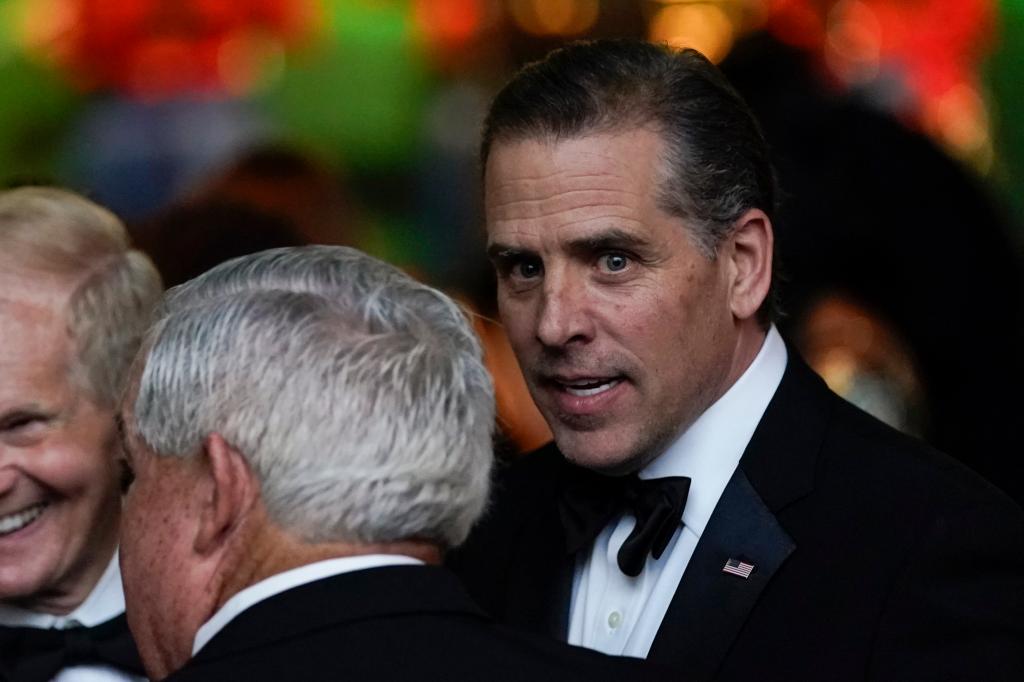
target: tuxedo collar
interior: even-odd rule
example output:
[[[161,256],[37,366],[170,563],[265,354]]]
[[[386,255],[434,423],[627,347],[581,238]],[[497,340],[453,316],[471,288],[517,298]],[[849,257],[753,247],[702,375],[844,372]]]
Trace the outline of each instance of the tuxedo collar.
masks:
[[[711,405],[660,455],[637,473],[641,479],[683,476],[691,479],[692,483],[682,516],[683,524],[700,538],[723,492],[784,376],[788,353],[784,342],[774,325],[768,331],[755,358],[735,382]]]
[[[777,519],[776,513],[813,491],[815,468],[834,400],[822,381],[792,352],[783,379],[743,455],[740,465],[730,480],[689,563],[647,658],[685,670],[690,680],[712,679],[767,585],[797,546]],[[754,565],[753,572],[745,579],[722,570],[730,559]]]
[[[768,509],[775,513],[810,493],[814,487],[814,472],[826,429],[836,404],[835,396],[797,354],[790,350],[786,371],[777,390],[740,461],[740,467]]]
[[[423,565],[421,560],[406,556],[393,554],[370,554],[334,558],[303,565],[268,577],[236,593],[205,623],[201,626],[195,635],[192,652],[193,656],[233,619],[254,605],[275,595],[307,583],[345,573],[391,565]]]
[[[328,626],[370,618],[404,614],[441,613],[458,613],[484,621],[488,618],[471,600],[454,575],[441,567],[408,565],[372,568],[334,576],[308,583],[280,593],[254,605],[234,618],[203,647],[192,660],[198,664],[258,648]]]
[[[814,471],[826,428],[835,404],[835,397],[819,378],[790,347],[785,372],[777,388],[742,455],[737,471],[741,471],[753,493],[771,513],[775,513],[810,493],[814,487]],[[534,469],[531,478],[537,485],[550,487],[549,493],[539,492],[537,500],[552,499],[575,478],[594,474],[565,460],[553,442],[528,456]],[[525,512],[533,522],[546,524],[553,518],[546,507],[536,506]],[[718,514],[723,504],[719,501],[712,515]],[[559,528],[551,528],[549,533],[561,533]]]
[[[685,670],[695,680],[712,678],[762,592],[796,546],[775,515],[813,490],[816,463],[835,399],[820,380],[790,348],[786,371],[703,533],[647,658]],[[516,553],[509,568],[509,593],[517,596],[505,613],[509,622],[566,639],[574,560],[565,553],[564,535],[557,519],[557,493],[575,477],[589,473],[565,461],[553,444],[528,457],[535,496],[523,508],[522,538],[510,540],[531,551]],[[721,571],[730,558],[754,563],[755,570],[747,580]]]

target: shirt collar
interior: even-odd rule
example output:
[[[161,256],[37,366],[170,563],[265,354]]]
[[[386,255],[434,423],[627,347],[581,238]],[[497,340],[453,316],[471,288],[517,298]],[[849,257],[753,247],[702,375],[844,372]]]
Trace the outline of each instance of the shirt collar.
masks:
[[[296,587],[325,578],[349,572],[382,566],[423,564],[421,560],[403,555],[394,555],[374,554],[330,559],[309,564],[271,576],[240,591],[227,600],[221,608],[205,623],[199,629],[195,635],[192,652],[193,656],[197,653],[234,618],[252,606],[275,595]]]
[[[714,403],[661,455],[639,472],[639,478],[656,478],[670,476],[687,476],[692,479],[683,518],[684,525],[700,536],[777,388],[781,381],[788,359],[786,346],[774,325],[769,330],[759,352],[751,364],[734,384]]]
[[[115,618],[124,612],[125,606],[117,550],[115,550],[103,574],[88,596],[76,609],[65,615],[57,615],[37,612],[5,604],[0,604],[0,623],[7,626],[63,629],[78,626],[91,627]]]

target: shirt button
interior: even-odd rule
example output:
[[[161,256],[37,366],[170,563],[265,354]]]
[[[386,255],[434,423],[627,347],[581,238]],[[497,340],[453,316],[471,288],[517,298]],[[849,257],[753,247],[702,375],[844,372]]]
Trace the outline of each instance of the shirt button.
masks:
[[[620,612],[616,611],[612,611],[609,615],[607,621],[610,628],[615,629],[620,625],[622,620],[622,616]]]

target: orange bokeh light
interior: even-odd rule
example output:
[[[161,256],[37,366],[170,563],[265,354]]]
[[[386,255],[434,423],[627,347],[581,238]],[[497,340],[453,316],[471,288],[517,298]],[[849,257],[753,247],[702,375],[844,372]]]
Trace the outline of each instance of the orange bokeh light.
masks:
[[[735,28],[728,14],[717,4],[700,2],[670,5],[660,9],[650,22],[649,39],[655,42],[663,42],[678,48],[692,48],[701,52],[711,61],[718,62],[727,55],[735,39]]]

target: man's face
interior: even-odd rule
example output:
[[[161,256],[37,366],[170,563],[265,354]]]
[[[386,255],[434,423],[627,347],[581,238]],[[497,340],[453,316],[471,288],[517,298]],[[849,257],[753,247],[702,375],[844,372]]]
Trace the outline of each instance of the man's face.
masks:
[[[74,346],[69,336],[63,307],[67,292],[44,284],[28,296],[25,283],[6,275],[0,278],[0,501],[0,600],[41,612],[65,613],[73,609],[86,597],[107,566],[115,548],[120,504],[113,411],[98,406],[72,378]]]
[[[730,307],[730,266],[725,259],[708,260],[690,239],[684,222],[661,209],[655,200],[660,186],[662,141],[658,134],[641,128],[554,142],[528,139],[494,145],[486,169],[485,196],[490,255],[497,269],[499,310],[533,396],[552,429],[558,446],[567,458],[589,468],[618,473],[636,470],[651,460],[726,390],[735,376],[736,329]]]
[[[123,451],[135,478],[125,494],[120,539],[120,559],[128,622],[148,673],[155,677],[162,677],[182,666],[190,658],[194,635],[213,611],[215,598],[211,591],[210,569],[193,550],[201,497],[204,490],[198,464],[195,457],[159,456],[151,451],[133,431],[132,403],[136,392],[138,373],[122,406],[122,425]]]

